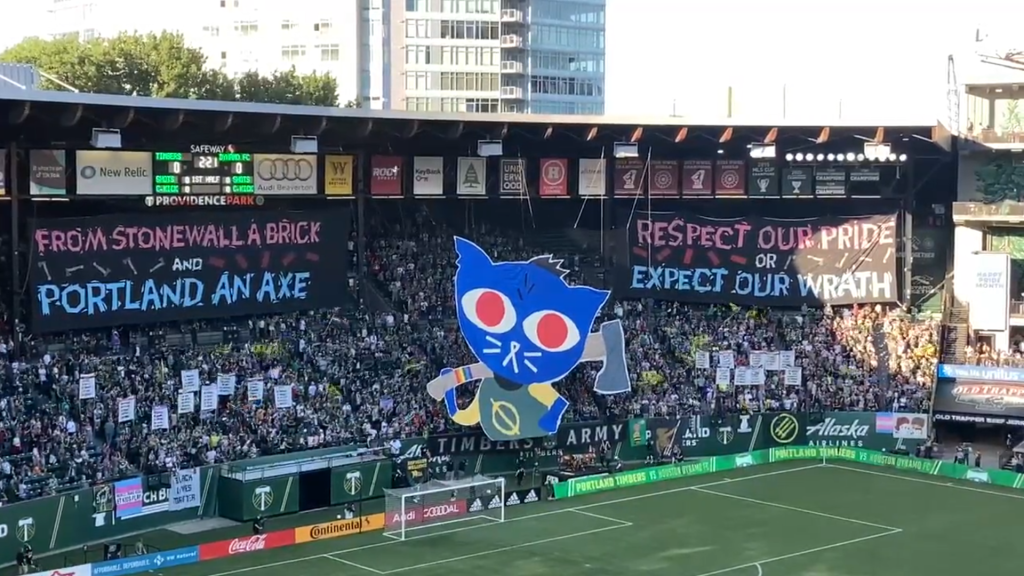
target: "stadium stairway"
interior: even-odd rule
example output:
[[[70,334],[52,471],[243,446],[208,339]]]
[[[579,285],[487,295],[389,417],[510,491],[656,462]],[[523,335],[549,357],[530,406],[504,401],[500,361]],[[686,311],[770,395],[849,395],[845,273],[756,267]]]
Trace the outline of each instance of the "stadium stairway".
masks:
[[[942,362],[948,364],[964,364],[966,359],[966,348],[969,342],[968,337],[970,332],[969,323],[969,312],[967,306],[955,306],[949,309],[949,315],[942,327]]]
[[[877,382],[883,391],[888,391],[891,381],[891,354],[886,339],[884,324],[881,322],[875,322],[872,328],[872,332],[871,336],[878,364],[875,373]]]

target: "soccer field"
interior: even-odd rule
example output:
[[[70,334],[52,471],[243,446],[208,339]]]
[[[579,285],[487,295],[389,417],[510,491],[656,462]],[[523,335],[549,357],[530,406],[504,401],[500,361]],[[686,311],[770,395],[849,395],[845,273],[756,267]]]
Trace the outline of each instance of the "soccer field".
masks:
[[[301,576],[362,576],[410,573],[420,576],[490,576],[623,574],[633,572],[670,573],[675,576],[750,575],[850,576],[888,573],[960,576],[981,566],[988,574],[1010,574],[1020,570],[1013,553],[1019,542],[1017,522],[1024,508],[1024,494],[1003,489],[851,465],[830,465],[789,462],[563,500],[509,508],[504,524],[480,519],[411,531],[406,541],[389,540],[378,533],[322,541],[165,570],[161,576]]]

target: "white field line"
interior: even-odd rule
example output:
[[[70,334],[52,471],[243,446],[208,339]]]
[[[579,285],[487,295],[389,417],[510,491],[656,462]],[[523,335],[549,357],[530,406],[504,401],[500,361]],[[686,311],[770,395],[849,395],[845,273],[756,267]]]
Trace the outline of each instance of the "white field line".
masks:
[[[370,572],[375,574],[382,575],[387,573],[371,567],[365,566],[364,565],[331,556],[325,556],[325,557],[340,563],[347,565]]]
[[[878,528],[889,531],[901,530],[898,528],[850,518],[786,505],[732,494],[699,488],[694,491],[748,502],[761,505],[827,518],[840,521]]]
[[[379,574],[392,574],[460,561],[464,560],[524,548],[531,546],[574,538],[627,527],[627,524],[618,524],[610,526],[554,537],[488,550],[452,558],[435,561],[404,567],[383,572],[372,571]]]
[[[571,511],[583,515],[615,523],[624,526],[632,526],[634,523],[602,515],[589,512],[582,510],[575,509]]]
[[[954,488],[974,492],[1016,499],[1024,499],[1024,495],[984,489],[961,485],[954,482],[943,482],[888,473],[835,464],[824,464],[823,467],[837,468],[867,474],[897,479],[901,480]]]
[[[899,528],[891,531],[867,536],[806,550],[748,563],[714,571],[699,574],[698,576],[713,576],[747,568],[757,567],[759,574],[761,573],[761,565],[815,553],[850,545],[857,543],[892,535],[902,532]]]
[[[350,548],[324,554],[317,554],[281,561],[236,569],[208,575],[206,576],[229,576],[261,569],[291,564],[308,560],[398,544],[405,541],[420,539],[460,532],[466,530],[484,529],[492,526],[569,512],[576,512],[602,506],[638,500],[645,498],[715,486],[808,470],[822,467],[822,464],[810,465],[728,479],[702,484],[669,489],[573,507],[562,508],[508,519],[503,523],[496,522],[481,526],[477,525],[467,526],[410,537],[405,540],[389,540],[372,544]]]

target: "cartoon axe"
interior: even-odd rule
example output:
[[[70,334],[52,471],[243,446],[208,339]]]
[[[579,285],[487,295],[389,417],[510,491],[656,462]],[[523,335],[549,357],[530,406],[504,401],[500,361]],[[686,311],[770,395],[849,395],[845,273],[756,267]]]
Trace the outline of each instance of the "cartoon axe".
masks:
[[[597,376],[594,388],[595,392],[608,395],[628,392],[631,388],[626,362],[624,334],[620,320],[613,320],[601,325],[598,332],[590,333],[587,338],[581,361],[602,361],[603,365]],[[481,379],[493,376],[493,372],[482,363],[475,363],[455,370],[447,370],[427,384],[428,394],[436,400],[442,400],[446,391],[457,386],[462,382]]]
[[[626,351],[624,333],[621,322],[617,319],[602,324],[597,332],[588,335],[581,361],[601,361],[603,365],[596,378],[594,386],[594,391],[599,394],[609,395],[623,393],[630,391],[631,387],[626,361]]]

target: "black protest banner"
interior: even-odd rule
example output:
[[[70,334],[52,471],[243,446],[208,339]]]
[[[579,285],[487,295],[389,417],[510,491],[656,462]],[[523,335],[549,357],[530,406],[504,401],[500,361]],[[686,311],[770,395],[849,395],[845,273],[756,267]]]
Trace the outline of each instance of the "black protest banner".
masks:
[[[31,275],[35,332],[43,332],[262,313],[274,313],[337,306],[343,301],[350,219],[348,209],[336,208],[329,211],[285,212],[154,213],[35,221],[32,249],[35,260]]]
[[[892,214],[855,217],[829,216],[796,220],[774,219],[755,216],[733,219],[712,219],[684,212],[668,213],[638,213],[628,228],[628,269],[620,271],[619,284],[630,296],[701,302],[723,302],[747,305],[809,305],[890,302],[896,300],[896,218]]]

